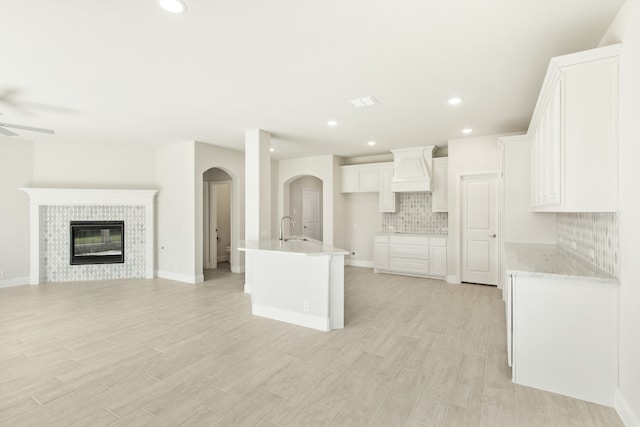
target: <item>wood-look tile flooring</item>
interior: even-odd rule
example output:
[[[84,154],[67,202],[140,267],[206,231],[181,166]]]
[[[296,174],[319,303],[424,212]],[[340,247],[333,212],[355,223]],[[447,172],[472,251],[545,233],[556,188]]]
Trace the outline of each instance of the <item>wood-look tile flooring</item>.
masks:
[[[243,276],[221,271],[209,274],[206,282],[193,286],[161,279],[63,283],[0,289],[0,426],[343,426],[622,426],[613,409],[512,384],[506,361],[504,308],[497,288],[474,285],[449,285],[440,281],[376,274],[369,269],[346,267],[346,328],[327,333],[251,316],[250,296],[243,293]]]

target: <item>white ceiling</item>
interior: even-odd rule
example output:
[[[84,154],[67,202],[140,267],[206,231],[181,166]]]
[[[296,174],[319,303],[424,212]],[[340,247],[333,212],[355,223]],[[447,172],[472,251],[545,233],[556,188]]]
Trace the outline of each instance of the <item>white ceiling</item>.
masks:
[[[0,0],[0,94],[16,90],[6,100],[22,103],[22,109],[0,101],[0,121],[56,129],[55,136],[17,130],[24,137],[40,142],[157,145],[193,140],[244,150],[244,129],[261,128],[273,133],[274,158],[330,153],[353,157],[382,153],[394,148],[422,145],[444,145],[448,139],[461,138],[464,126],[474,128],[473,136],[526,130],[550,57],[596,47],[620,7],[623,0],[321,0],[187,0],[188,12],[175,16],[157,8],[155,0]],[[381,103],[367,108],[354,109],[349,100],[373,94]],[[455,95],[465,99],[455,108],[445,101]],[[338,119],[339,127],[328,128],[326,120]],[[366,145],[370,139],[378,142],[374,148]]]

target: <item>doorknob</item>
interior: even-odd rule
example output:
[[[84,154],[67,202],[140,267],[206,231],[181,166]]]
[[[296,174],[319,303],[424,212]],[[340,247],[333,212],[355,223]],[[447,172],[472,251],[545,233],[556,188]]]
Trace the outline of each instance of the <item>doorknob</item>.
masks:
[[[494,232],[493,234],[489,234],[489,237],[494,238],[496,237],[496,235]]]

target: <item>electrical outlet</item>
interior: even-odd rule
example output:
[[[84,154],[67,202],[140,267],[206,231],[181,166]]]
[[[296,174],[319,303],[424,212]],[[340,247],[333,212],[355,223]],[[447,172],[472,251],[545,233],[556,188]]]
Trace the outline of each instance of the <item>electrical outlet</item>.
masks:
[[[0,279],[3,279],[4,277],[4,271],[0,270]]]
[[[352,257],[352,258],[357,256],[357,255],[356,251],[351,251],[350,253],[350,257]]]
[[[595,254],[594,249],[591,248],[589,252],[591,260],[592,258],[592,261],[595,257]]]
[[[572,241],[572,249],[576,250],[577,249],[577,245],[575,241]]]
[[[309,312],[310,310],[310,304],[309,300],[304,300],[303,302],[304,306],[304,310],[305,312]]]

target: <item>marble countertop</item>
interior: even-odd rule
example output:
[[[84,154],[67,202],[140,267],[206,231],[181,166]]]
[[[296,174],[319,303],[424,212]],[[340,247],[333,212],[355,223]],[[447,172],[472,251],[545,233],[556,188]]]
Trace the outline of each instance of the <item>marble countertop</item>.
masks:
[[[531,276],[547,277],[559,279],[586,279],[615,284],[619,283],[618,279],[606,273],[597,270],[587,263],[561,250],[557,245],[543,244],[513,243],[505,243],[506,269],[508,273]]]
[[[306,237],[307,241],[282,241],[277,239],[253,240],[249,241],[243,240],[239,241],[239,245],[238,250],[243,251],[259,251],[278,252],[311,256],[316,255],[348,255],[349,251],[329,245],[317,240]],[[286,238],[299,238],[303,236],[288,236]]]
[[[449,236],[446,234],[428,234],[422,233],[400,232],[377,232],[376,235],[393,236],[414,236],[427,237],[442,238],[446,238]]]

